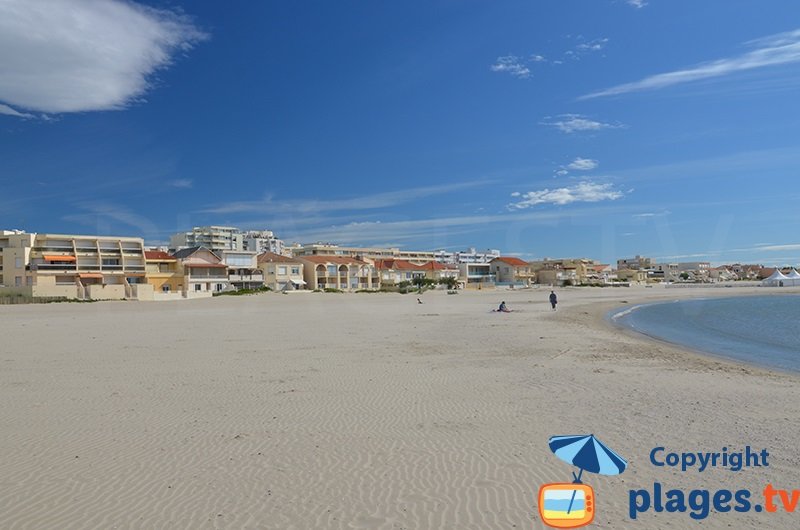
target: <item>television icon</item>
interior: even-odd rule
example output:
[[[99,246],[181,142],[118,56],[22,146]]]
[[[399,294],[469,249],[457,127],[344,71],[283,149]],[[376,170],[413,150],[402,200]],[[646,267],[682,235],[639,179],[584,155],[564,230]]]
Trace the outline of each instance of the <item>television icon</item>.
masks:
[[[539,491],[538,504],[539,513],[543,523],[554,528],[577,528],[590,524],[594,518],[594,494],[591,486],[579,483],[553,483],[542,485]]]

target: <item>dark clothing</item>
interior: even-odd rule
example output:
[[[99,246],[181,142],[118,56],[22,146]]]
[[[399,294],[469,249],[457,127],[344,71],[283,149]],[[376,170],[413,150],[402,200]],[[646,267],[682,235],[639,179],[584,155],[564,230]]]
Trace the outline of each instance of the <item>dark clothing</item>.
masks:
[[[553,309],[555,310],[556,308],[557,302],[558,304],[557,296],[555,293],[551,293],[549,297],[549,300]]]

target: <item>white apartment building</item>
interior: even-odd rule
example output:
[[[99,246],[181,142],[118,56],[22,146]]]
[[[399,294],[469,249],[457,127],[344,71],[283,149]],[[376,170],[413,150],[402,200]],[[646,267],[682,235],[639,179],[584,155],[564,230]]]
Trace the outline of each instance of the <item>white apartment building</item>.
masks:
[[[193,227],[191,231],[178,233],[171,236],[170,241],[170,248],[177,250],[195,247],[204,247],[214,252],[227,251],[227,250],[238,251],[244,250],[243,235],[238,228],[234,227],[218,226],[200,226]]]
[[[244,250],[260,254],[267,252],[283,255],[285,251],[285,245],[283,241],[275,237],[274,233],[269,230],[264,230],[260,231],[247,231],[243,233],[243,238]]]
[[[488,249],[484,251],[478,251],[471,246],[468,250],[464,251],[451,252],[443,250],[435,250],[433,259],[441,263],[451,264],[484,263],[488,263],[497,258],[501,257],[500,251],[495,249]]]

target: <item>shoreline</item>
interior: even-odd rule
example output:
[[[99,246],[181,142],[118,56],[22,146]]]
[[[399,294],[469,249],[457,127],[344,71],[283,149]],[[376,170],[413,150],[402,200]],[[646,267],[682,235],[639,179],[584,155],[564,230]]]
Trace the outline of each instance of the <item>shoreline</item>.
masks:
[[[616,309],[611,309],[605,313],[605,321],[607,325],[636,336],[684,351],[693,355],[707,357],[711,359],[736,365],[740,365],[767,372],[773,372],[793,376],[800,376],[800,370],[740,359],[721,353],[672,341],[633,327],[632,325],[620,322],[616,315],[625,310],[620,306]],[[799,295],[800,291],[795,291],[791,293],[739,293],[722,296],[706,296],[668,300],[650,301],[638,303],[630,307],[630,312],[640,308],[669,303],[679,303],[689,300],[718,300],[734,298],[762,297],[767,296],[786,296]]]

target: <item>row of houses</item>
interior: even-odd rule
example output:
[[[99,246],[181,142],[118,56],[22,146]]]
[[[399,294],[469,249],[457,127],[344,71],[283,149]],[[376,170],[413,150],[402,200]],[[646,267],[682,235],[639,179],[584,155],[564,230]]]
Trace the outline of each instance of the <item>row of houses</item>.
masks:
[[[142,238],[32,233],[0,230],[0,292],[36,297],[159,300],[202,297],[232,290],[269,288],[278,291],[338,289],[347,291],[372,290],[424,279],[440,283],[454,283],[462,288],[525,287],[536,283],[548,285],[599,285],[677,281],[707,282],[768,277],[774,270],[752,265],[730,265],[712,268],[708,262],[663,263],[641,256],[619,260],[616,269],[589,258],[546,259],[530,261],[502,255],[497,250],[454,252],[401,250],[397,248],[344,247],[320,243],[287,247],[275,244],[276,238],[268,231],[249,233],[254,250],[246,249],[242,242],[248,234],[231,227],[196,227],[193,231],[172,236],[174,241],[189,241],[202,244],[156,249],[146,248]]]

